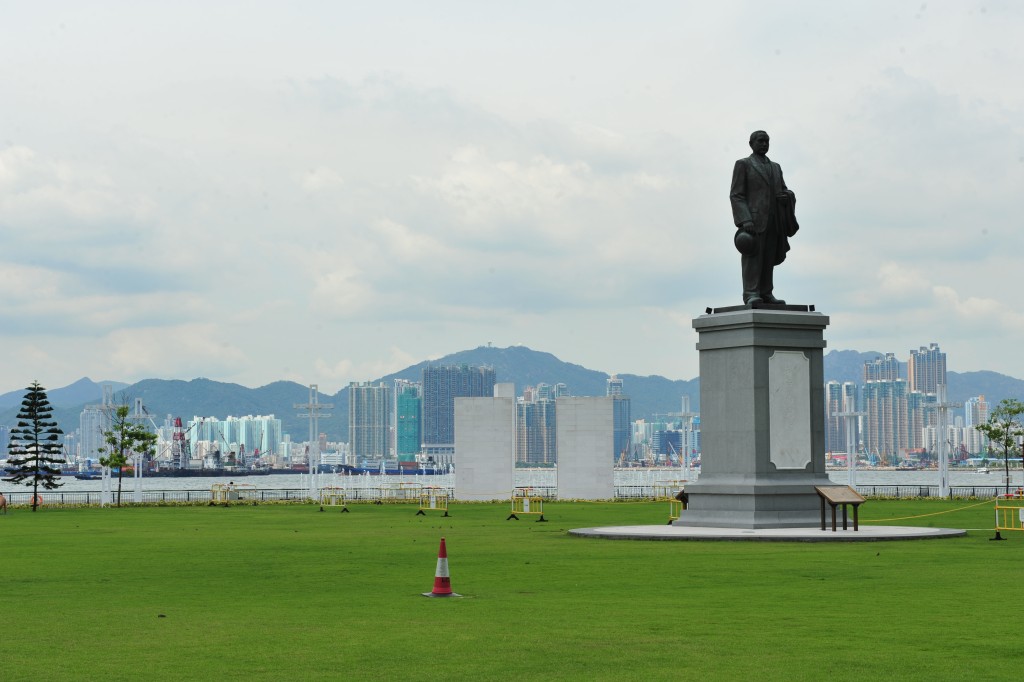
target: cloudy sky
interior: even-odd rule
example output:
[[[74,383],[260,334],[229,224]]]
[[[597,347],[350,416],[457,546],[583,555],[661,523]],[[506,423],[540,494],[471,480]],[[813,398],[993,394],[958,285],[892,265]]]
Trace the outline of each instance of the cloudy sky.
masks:
[[[762,127],[796,197],[801,228],[787,262],[776,271],[776,295],[829,314],[828,348],[897,352],[938,341],[952,371],[993,370],[1024,378],[1020,203],[1024,200],[1024,4],[1009,2],[637,2],[205,2],[0,2],[0,391],[13,390],[36,380],[53,389],[79,379],[207,378],[256,386],[285,378],[333,392],[353,380],[369,380],[422,360],[477,346],[524,344],[596,370],[690,379],[698,373],[691,320],[706,308],[740,304],[741,285],[727,193],[733,162],[748,153],[748,133]]]

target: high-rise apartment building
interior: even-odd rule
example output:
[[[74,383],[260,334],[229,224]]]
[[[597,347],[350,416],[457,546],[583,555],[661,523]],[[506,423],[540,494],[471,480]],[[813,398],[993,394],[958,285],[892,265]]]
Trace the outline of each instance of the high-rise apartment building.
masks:
[[[241,417],[228,416],[224,421],[219,422],[223,439],[228,445],[230,451],[236,452],[236,461],[242,466],[248,465],[265,456],[272,455],[276,450],[282,435],[281,420],[272,415],[249,415]]]
[[[449,461],[454,453],[455,434],[454,401],[456,397],[493,397],[495,381],[494,368],[463,365],[451,366],[429,366],[423,369],[422,392],[422,428],[423,452],[438,462]]]
[[[990,417],[990,406],[986,400],[984,395],[968,398],[964,405],[964,427],[961,443],[965,451],[975,455],[984,452],[988,446],[988,437],[976,428],[980,425],[987,423]]]
[[[841,383],[834,381],[828,381],[825,386],[824,394],[825,398],[825,419],[826,423],[825,436],[825,447],[827,453],[845,451],[845,437],[844,420],[839,415],[842,410]]]
[[[893,381],[868,381],[863,388],[863,393],[865,412],[865,447],[870,455],[875,455],[890,463],[894,463],[909,446],[910,441],[908,433],[908,385],[904,380],[898,379]]]
[[[103,431],[108,428],[107,423],[107,414],[104,410],[102,405],[96,404],[90,404],[85,406],[80,415],[80,458],[96,462],[101,456],[99,449],[105,446]]]
[[[981,424],[987,423],[989,419],[989,405],[986,401],[984,395],[969,398],[964,404],[965,416],[964,422],[966,427],[975,427]]]
[[[910,391],[931,394],[938,394],[938,385],[946,385],[946,354],[941,351],[937,343],[931,343],[927,348],[922,346],[916,351],[911,350],[908,365],[908,377]]]
[[[570,396],[567,385],[563,383],[550,384],[541,382],[533,386],[526,386],[516,402],[516,463],[531,465],[549,465],[557,462],[557,448],[556,399]]]
[[[352,382],[349,386],[349,426],[350,452],[357,462],[366,459],[379,460],[384,459],[389,455],[388,450],[390,423],[390,388],[382,382],[378,384]]]
[[[528,400],[525,396],[516,401],[516,462],[531,465],[545,465],[554,464],[557,460],[556,437],[556,420],[555,399],[547,398]]]
[[[825,384],[826,452],[846,452],[846,419],[841,415],[844,411],[843,385],[836,381],[830,381]]]
[[[900,363],[896,358],[894,353],[886,353],[884,357],[877,358],[872,361],[865,362],[864,367],[864,382],[877,381],[897,381],[900,377]]]
[[[193,453],[199,450],[199,443],[206,442],[211,443],[205,450],[220,453],[224,462],[247,466],[266,456],[272,456],[277,450],[283,436],[281,420],[272,415],[249,415],[241,417],[228,416],[224,421],[214,417],[195,417],[187,424],[188,450]],[[173,444],[173,436],[168,441],[169,446]],[[230,453],[235,453],[235,459],[231,460]],[[169,432],[172,427],[165,427]]]
[[[523,391],[522,398],[528,402],[545,399],[550,400],[554,400],[560,397],[566,397],[570,395],[567,385],[563,383],[549,384],[541,382],[534,386],[527,386]]]
[[[396,380],[396,402],[395,413],[396,453],[399,461],[416,461],[416,455],[420,452],[422,432],[421,427],[422,393],[422,387],[420,383]]]
[[[867,414],[861,421],[862,429],[861,440],[869,453],[878,455],[890,462],[898,461],[907,450],[922,449],[932,452],[943,437],[938,428],[940,387],[947,385],[946,355],[936,342],[910,352],[907,364],[907,380],[900,378],[900,364],[892,352],[865,363],[862,408]],[[945,438],[959,455],[978,452],[982,435],[973,428],[988,419],[988,406],[982,395],[966,401],[964,417],[948,427]],[[829,448],[835,447],[842,424],[830,416],[839,397],[835,385],[826,386],[826,429]]]
[[[908,391],[907,396],[907,448],[912,449],[918,449],[927,447],[924,441],[924,432],[927,427],[936,427],[937,419],[935,407],[937,401],[935,393],[924,393],[917,391]]]

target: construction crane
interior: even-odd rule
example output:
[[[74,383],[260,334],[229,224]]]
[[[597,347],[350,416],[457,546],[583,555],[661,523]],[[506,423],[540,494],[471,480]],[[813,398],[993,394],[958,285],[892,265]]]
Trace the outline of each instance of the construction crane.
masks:
[[[191,457],[190,444],[186,436],[188,431],[183,428],[181,417],[175,417],[173,424],[171,451],[171,462],[173,467],[179,469],[183,469],[187,468]],[[194,428],[194,424],[188,429]]]
[[[673,460],[681,466],[683,465],[683,461],[678,452],[670,440],[665,440],[669,448],[669,458],[670,464]]]
[[[142,398],[135,398],[132,412],[128,416],[128,418],[139,422],[149,421],[154,433],[158,433],[158,428],[151,414],[144,405]],[[140,456],[139,465],[144,468],[145,462],[145,458]],[[155,461],[156,453],[154,452],[151,456],[150,461]]]

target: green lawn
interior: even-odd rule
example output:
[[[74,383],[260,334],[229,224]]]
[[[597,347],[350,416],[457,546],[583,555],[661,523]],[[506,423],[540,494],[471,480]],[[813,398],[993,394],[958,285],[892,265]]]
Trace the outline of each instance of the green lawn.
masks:
[[[198,507],[16,510],[0,519],[0,572],[3,582],[0,680],[102,679],[591,680],[735,680],[1014,679],[1024,667],[1020,633],[1024,607],[1024,533],[1004,533],[1008,542],[991,542],[992,503],[872,500],[862,507],[862,520],[979,529],[956,539],[842,544],[610,541],[566,536],[568,528],[665,522],[667,503],[548,503],[545,523],[506,520],[508,505],[452,505],[451,518],[415,516],[415,507],[360,505],[347,514],[301,505]],[[419,594],[432,589],[438,544],[446,536],[453,589],[464,599],[425,599]]]

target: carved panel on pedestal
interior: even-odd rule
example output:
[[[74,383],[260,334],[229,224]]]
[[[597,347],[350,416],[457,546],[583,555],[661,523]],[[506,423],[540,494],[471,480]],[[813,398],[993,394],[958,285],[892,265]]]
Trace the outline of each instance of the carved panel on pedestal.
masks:
[[[803,469],[811,463],[810,384],[810,373],[809,360],[803,351],[776,351],[769,358],[770,461],[779,470]]]

